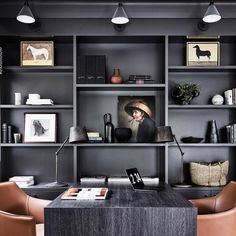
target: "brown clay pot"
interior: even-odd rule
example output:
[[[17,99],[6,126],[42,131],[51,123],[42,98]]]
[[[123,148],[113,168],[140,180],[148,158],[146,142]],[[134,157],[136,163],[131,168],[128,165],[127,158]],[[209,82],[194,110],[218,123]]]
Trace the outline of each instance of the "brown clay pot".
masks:
[[[111,78],[111,83],[114,84],[119,84],[123,83],[123,79],[120,74],[120,70],[117,68],[115,69],[113,69],[113,74]]]

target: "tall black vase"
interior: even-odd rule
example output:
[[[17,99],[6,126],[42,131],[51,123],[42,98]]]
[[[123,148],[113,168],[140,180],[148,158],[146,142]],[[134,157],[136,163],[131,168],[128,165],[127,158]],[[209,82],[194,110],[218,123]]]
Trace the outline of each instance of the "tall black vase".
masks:
[[[206,138],[206,142],[209,143],[218,143],[220,142],[219,137],[219,135],[217,127],[216,122],[215,120],[212,120],[208,122],[208,126]]]

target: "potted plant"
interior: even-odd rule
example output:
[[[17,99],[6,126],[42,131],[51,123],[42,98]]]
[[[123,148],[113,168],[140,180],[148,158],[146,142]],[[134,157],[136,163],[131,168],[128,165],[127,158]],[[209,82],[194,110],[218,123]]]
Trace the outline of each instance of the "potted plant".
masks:
[[[175,85],[172,90],[171,93],[172,96],[174,100],[178,103],[182,105],[185,105],[190,104],[191,100],[196,97],[199,96],[200,92],[200,89],[198,85],[193,83],[189,83],[185,82],[186,83],[180,83]]]

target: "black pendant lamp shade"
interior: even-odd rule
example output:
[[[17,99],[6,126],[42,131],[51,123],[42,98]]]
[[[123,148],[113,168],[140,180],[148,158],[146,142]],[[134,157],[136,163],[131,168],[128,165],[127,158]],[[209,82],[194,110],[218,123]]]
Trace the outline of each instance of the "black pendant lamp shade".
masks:
[[[23,23],[30,24],[35,22],[35,19],[32,12],[30,8],[27,0],[24,3],[23,7],[21,9],[16,18],[19,22]]]
[[[129,21],[129,19],[123,7],[122,3],[119,3],[117,9],[116,9],[114,14],[111,20],[111,22],[118,25],[127,24]]]
[[[220,20],[221,18],[221,16],[215,5],[213,0],[211,0],[206,12],[203,18],[203,21],[206,23],[214,23]]]

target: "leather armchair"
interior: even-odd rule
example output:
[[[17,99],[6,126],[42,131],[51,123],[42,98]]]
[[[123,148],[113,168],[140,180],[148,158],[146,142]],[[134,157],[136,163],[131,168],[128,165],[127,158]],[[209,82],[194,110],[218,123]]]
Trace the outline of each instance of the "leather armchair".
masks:
[[[227,184],[220,193],[213,197],[209,197],[200,199],[190,200],[192,204],[198,207],[197,226],[197,236],[236,236],[236,182],[231,181],[228,185]]]
[[[44,207],[50,203],[50,201],[39,199],[34,198],[29,196],[25,193],[13,182],[4,182],[0,184],[0,236],[44,236]]]

